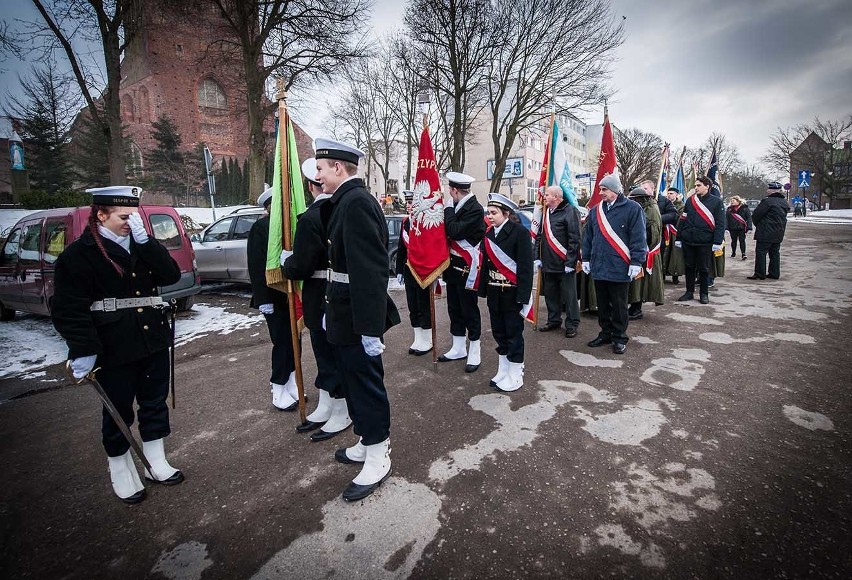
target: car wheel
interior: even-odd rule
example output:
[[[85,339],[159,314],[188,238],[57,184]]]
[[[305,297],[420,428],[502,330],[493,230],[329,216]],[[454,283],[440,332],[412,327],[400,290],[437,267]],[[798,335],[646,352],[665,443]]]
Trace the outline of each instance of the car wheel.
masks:
[[[0,321],[10,321],[14,320],[16,313],[15,309],[9,309],[0,304]]]
[[[176,300],[176,308],[178,312],[184,312],[190,310],[194,304],[194,296],[188,296]]]

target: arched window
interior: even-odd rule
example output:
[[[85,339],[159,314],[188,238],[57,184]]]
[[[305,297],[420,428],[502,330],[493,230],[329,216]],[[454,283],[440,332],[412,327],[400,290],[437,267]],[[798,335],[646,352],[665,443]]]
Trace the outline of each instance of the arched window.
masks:
[[[125,93],[120,99],[121,113],[122,119],[126,121],[133,122],[135,117],[134,101],[131,95]]]
[[[208,78],[203,80],[199,85],[198,92],[198,102],[199,106],[213,109],[222,110],[227,109],[227,99],[225,94],[220,85],[213,80]]]
[[[138,111],[138,121],[141,123],[151,123],[149,95],[147,87],[143,86],[139,88],[138,97],[138,103],[137,107]]]

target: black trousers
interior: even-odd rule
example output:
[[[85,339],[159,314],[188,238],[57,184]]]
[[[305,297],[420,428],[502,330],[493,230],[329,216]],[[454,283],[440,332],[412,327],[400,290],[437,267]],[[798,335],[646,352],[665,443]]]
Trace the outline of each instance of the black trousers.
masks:
[[[562,311],[566,311],[565,328],[578,328],[580,321],[579,305],[577,295],[577,287],[575,271],[567,273],[563,272],[559,273],[543,272],[542,292],[544,296],[548,314],[547,325],[561,325],[562,321],[561,317]]]
[[[97,372],[97,379],[128,427],[134,423],[134,413],[133,404],[135,399],[138,409],[135,414],[139,422],[139,432],[143,441],[151,441],[163,438],[170,434],[169,415],[166,400],[168,394],[170,365],[168,350],[161,350],[137,361],[116,367],[101,369]],[[102,442],[108,456],[113,457],[122,456],[131,446],[104,406],[102,410]]]
[[[429,287],[422,289],[415,279],[407,270],[403,275],[405,290],[410,322],[413,328],[420,328],[431,329],[431,318],[429,296]]]
[[[478,299],[476,291],[466,290],[462,285],[452,284],[446,284],[447,294],[447,305],[450,322],[450,329],[453,336],[467,336],[469,340],[476,341],[480,339],[481,333],[481,318],[478,305]]]
[[[285,307],[276,307],[272,315],[264,315],[273,346],[272,351],[271,363],[272,369],[270,382],[282,385],[286,383],[290,375],[295,369],[294,357],[291,338],[289,310]]]
[[[361,436],[363,445],[371,445],[382,442],[389,437],[390,425],[390,408],[384,381],[384,372],[381,356],[368,356],[360,343],[352,345],[335,345],[334,350],[342,380],[343,390],[355,434]]]
[[[500,355],[507,355],[509,362],[524,363],[524,340],[523,336],[524,324],[524,318],[520,315],[520,305],[517,311],[504,311],[489,309],[489,315],[494,339],[497,343],[496,352]]]
[[[771,278],[780,278],[780,249],[781,243],[774,243],[757,241],[755,252],[755,274],[762,277],[767,276]],[[766,257],[768,253],[769,259],[768,273],[767,271]]]
[[[686,292],[694,292],[696,279],[699,283],[700,294],[707,294],[709,285],[709,275],[712,257],[712,245],[691,245],[683,244],[682,248],[685,266],[686,288]]]
[[[741,253],[744,257],[746,254],[746,233],[744,230],[738,231],[734,231],[728,230],[731,237],[731,253],[732,255],[736,254],[737,247],[739,241],[739,246],[741,249]]]
[[[317,375],[314,383],[317,388],[327,391],[331,397],[336,399],[343,398],[343,394],[342,381],[335,357],[334,352],[335,347],[328,342],[326,331],[321,328],[317,329],[310,329],[310,335],[311,343],[317,366]]]
[[[600,329],[599,337],[611,339],[615,343],[626,344],[629,339],[626,333],[628,325],[628,301],[629,282],[615,282],[594,280],[598,309],[598,318]]]

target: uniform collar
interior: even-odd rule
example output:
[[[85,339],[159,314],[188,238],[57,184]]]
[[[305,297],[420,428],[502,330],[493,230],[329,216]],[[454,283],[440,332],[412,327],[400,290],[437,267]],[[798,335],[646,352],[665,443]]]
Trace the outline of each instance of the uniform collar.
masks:
[[[471,192],[466,195],[460,200],[455,205],[455,211],[459,211],[462,207],[470,198],[474,197],[474,194]]]

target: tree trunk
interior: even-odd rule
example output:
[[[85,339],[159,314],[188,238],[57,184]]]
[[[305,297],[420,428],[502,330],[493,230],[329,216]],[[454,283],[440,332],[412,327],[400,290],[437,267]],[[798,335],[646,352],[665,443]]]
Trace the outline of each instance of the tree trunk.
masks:
[[[248,177],[249,187],[248,196],[250,200],[254,199],[262,193],[264,189],[266,166],[266,137],[263,126],[266,110],[263,97],[264,93],[264,78],[258,64],[259,60],[252,51],[247,51],[244,46],[243,52],[245,77],[246,85],[246,106],[249,131]],[[286,130],[285,126],[280,130]]]
[[[110,174],[110,185],[123,185],[127,184],[121,114],[120,91],[120,84],[121,76],[119,38],[117,33],[104,34],[103,40],[104,56],[107,75],[107,86],[104,96],[104,113],[105,121],[101,128],[108,146],[108,150]]]

